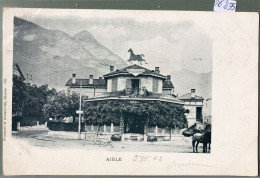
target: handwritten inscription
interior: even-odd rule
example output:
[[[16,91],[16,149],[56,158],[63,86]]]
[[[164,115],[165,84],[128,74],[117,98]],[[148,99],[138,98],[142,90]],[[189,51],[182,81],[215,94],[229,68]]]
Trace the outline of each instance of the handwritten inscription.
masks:
[[[168,165],[167,167],[168,169],[177,168],[181,168],[191,166],[194,164],[190,162],[188,162],[182,163],[173,161],[173,162]]]
[[[147,156],[135,155],[133,161],[135,162],[139,162],[154,161],[160,161],[161,163],[162,159],[162,156]]]
[[[214,11],[225,11],[229,12],[227,11],[235,12],[236,10],[236,6],[237,2],[234,0],[215,0],[214,9]]]

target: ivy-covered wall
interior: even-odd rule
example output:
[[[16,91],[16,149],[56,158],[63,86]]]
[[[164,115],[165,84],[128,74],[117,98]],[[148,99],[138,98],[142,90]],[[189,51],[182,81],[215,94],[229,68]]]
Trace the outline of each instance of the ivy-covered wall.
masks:
[[[158,127],[167,128],[176,128],[174,127],[184,128],[187,124],[187,120],[185,116],[185,110],[183,106],[179,104],[172,103],[160,101],[139,101],[117,100],[104,100],[102,101],[85,101],[83,105],[84,115],[84,119],[86,119],[86,122],[90,124],[108,124],[110,123],[119,124],[121,117],[128,120],[130,122],[148,123],[149,126],[153,126],[157,125]]]

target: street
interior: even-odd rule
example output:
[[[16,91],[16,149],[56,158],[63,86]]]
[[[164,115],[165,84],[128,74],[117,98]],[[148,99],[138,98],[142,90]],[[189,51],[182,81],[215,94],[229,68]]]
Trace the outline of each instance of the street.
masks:
[[[186,153],[192,153],[192,148],[191,137],[185,137],[181,135],[177,135],[173,137],[171,141],[152,142],[137,142],[132,141],[118,142],[113,141],[108,145],[101,143],[93,144],[91,140],[85,140],[69,139],[56,137],[48,135],[48,129],[45,127],[39,126],[23,130],[17,133],[13,133],[13,137],[17,139],[22,140],[33,145],[38,147],[57,148],[84,148],[89,150],[106,151],[132,152],[163,152]],[[202,144],[199,144],[198,149],[199,153],[203,152],[202,151]]]

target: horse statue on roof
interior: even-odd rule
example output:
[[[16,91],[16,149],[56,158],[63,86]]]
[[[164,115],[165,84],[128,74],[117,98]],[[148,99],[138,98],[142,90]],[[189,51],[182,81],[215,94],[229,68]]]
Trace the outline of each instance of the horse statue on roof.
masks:
[[[147,64],[145,60],[146,59],[141,58],[145,56],[143,54],[137,55],[136,56],[131,48],[127,51],[130,52],[130,60],[129,58],[126,62],[138,61],[138,63],[142,65],[143,60],[146,64]]]

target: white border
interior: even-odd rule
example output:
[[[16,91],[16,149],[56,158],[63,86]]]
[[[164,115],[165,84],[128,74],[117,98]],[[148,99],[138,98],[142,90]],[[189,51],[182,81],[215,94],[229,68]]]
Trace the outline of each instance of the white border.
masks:
[[[6,138],[7,141],[3,141],[3,169],[4,175],[239,175],[256,176],[258,167],[257,161],[258,119],[258,82],[257,78],[258,72],[258,25],[259,21],[258,13],[237,13],[191,12],[169,11],[143,11],[111,10],[83,10],[61,9],[40,9],[4,8],[3,21],[3,81],[8,82],[3,84],[3,97],[7,97],[3,101],[6,107],[1,111],[6,111]],[[11,89],[12,83],[13,20],[13,16],[26,13],[31,14],[43,14],[47,16],[67,16],[71,14],[82,16],[119,16],[124,17],[133,16],[137,19],[141,17],[146,20],[152,19],[159,22],[162,18],[169,19],[179,18],[186,19],[197,19],[202,24],[210,30],[209,34],[214,41],[213,58],[213,87],[212,96],[213,100],[212,149],[212,154],[188,154],[137,152],[94,152],[81,149],[53,149],[35,148],[22,141],[14,140],[11,136],[11,105],[12,93]],[[162,156],[162,162],[151,161],[141,162],[133,162],[135,155],[146,156]],[[105,158],[114,156],[120,157],[124,160],[120,162],[107,162]]]

